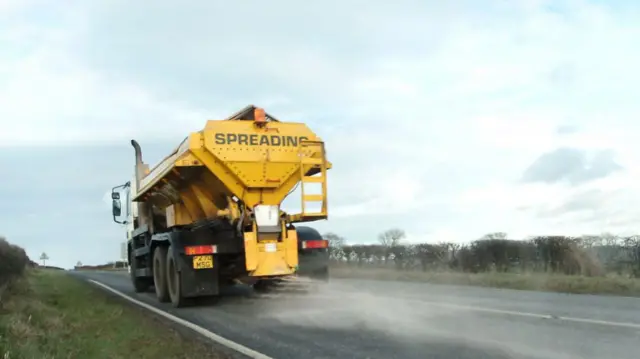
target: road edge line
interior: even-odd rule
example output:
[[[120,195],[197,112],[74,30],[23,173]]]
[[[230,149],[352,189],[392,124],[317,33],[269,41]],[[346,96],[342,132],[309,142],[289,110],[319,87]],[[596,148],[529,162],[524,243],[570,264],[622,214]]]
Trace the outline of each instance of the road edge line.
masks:
[[[218,335],[202,327],[183,319],[131,297],[107,285],[92,279],[87,280],[139,306],[149,310],[163,317],[192,330],[217,343],[253,359],[275,359],[273,358]]]

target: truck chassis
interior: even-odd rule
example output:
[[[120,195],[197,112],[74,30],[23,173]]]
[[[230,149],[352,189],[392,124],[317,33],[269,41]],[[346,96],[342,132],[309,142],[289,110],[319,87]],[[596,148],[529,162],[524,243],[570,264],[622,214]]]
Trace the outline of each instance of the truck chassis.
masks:
[[[157,299],[161,302],[171,302],[174,307],[184,307],[190,298],[215,296],[220,295],[220,289],[224,286],[236,284],[235,280],[239,278],[247,279],[244,260],[243,240],[227,222],[214,219],[196,226],[177,229],[167,232],[150,235],[145,225],[135,229],[128,243],[128,253],[131,281],[136,292],[147,292],[153,285]],[[298,276],[322,282],[328,282],[329,251],[325,241],[315,229],[305,226],[297,226],[298,240],[299,267],[297,272]],[[251,284],[256,290],[263,292],[278,288],[279,277],[258,279]],[[214,264],[212,268],[194,269],[194,259],[201,256],[210,256]],[[188,254],[187,250],[193,250],[195,254]],[[304,291],[306,285],[302,284]]]

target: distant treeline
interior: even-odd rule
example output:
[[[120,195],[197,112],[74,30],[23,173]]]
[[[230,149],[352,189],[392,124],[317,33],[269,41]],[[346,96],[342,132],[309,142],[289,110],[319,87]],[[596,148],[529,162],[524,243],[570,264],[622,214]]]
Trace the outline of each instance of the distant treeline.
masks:
[[[54,266],[44,265],[46,266],[39,265],[34,263],[34,265],[41,269],[45,269],[60,270],[65,270],[65,269],[60,267]]]
[[[640,277],[640,236],[622,237],[611,235],[573,237],[561,236],[543,236],[533,237],[526,240],[511,240],[506,238],[506,234],[501,232],[489,234],[468,244],[438,243],[405,244],[401,242],[405,233],[397,228],[382,233],[379,237],[380,244],[362,245],[346,245],[344,239],[332,233],[324,234],[331,243],[331,257],[333,261],[363,267],[390,267],[400,270],[451,270],[474,273],[490,271],[509,272],[547,272],[593,276],[611,272]]]
[[[74,269],[77,270],[103,270],[125,268],[127,263],[124,261],[117,261],[113,262],[113,261],[105,264],[95,265],[84,265],[80,264],[75,266]]]

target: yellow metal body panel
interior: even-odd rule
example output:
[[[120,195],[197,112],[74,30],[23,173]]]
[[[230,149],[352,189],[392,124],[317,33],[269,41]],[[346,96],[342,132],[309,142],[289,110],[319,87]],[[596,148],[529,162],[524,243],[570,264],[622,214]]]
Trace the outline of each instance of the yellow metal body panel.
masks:
[[[234,224],[241,219],[244,228],[253,227],[250,231],[244,232],[246,268],[251,275],[284,275],[293,273],[298,265],[296,230],[286,230],[285,222],[307,221],[327,218],[326,172],[332,165],[327,161],[323,141],[303,123],[282,122],[275,120],[267,121],[265,113],[256,110],[255,120],[238,119],[216,120],[207,121],[203,130],[192,133],[168,156],[152,169],[144,168],[145,176],[139,180],[138,190],[133,200],[151,206],[156,227],[159,217],[163,217],[166,228],[194,223],[201,220],[224,217]],[[302,214],[286,214],[281,221],[282,232],[274,239],[263,233],[258,233],[249,215],[256,204],[279,205],[300,181],[302,190]],[[305,194],[304,183],[321,183],[322,193],[318,195]],[[307,213],[304,206],[306,201],[319,201],[323,203],[320,212]]]
[[[298,249],[297,234],[295,230],[287,230],[285,238],[281,241],[277,241],[276,238],[268,239],[258,241],[255,231],[245,232],[244,236],[246,263],[246,268],[250,276],[274,276],[294,274],[298,266]]]
[[[236,195],[249,209],[258,204],[279,205],[294,187],[305,178],[305,182],[319,181],[313,177],[304,178],[303,174],[326,163],[325,170],[331,167],[320,147],[301,145],[305,140],[317,143],[322,141],[303,123],[269,122],[259,127],[253,121],[223,120],[209,120],[203,131],[193,133],[169,156],[150,171],[143,179],[134,201],[152,202],[153,206],[164,211],[171,204],[182,203],[189,214],[181,217],[196,220],[214,217],[229,206],[228,197]],[[324,187],[327,180],[322,177]],[[327,218],[325,209],[322,217]],[[326,191],[322,196],[326,201]]]
[[[177,203],[171,205],[167,207],[166,212],[167,227],[170,228],[175,226],[184,225],[188,225],[194,221],[190,214],[187,210],[185,205],[181,203]]]
[[[285,248],[286,254],[285,260],[287,264],[291,267],[297,268],[299,264],[298,249],[298,243],[297,232],[294,230],[286,230]]]

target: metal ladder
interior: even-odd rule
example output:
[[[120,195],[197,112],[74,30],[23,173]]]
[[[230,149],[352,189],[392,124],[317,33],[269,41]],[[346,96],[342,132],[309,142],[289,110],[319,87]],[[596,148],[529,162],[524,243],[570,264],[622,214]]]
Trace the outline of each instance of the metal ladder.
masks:
[[[301,207],[302,211],[300,215],[302,220],[310,220],[325,219],[328,217],[327,204],[327,183],[326,179],[327,167],[324,142],[320,141],[314,141],[306,140],[300,142],[299,150],[301,187],[301,194],[302,198]],[[305,193],[305,183],[321,183],[321,194],[310,195]],[[320,212],[306,212],[307,202],[322,202],[322,204]],[[307,175],[308,171],[313,168],[320,169],[313,174],[320,172],[320,176]],[[310,157],[315,154],[321,157]]]

